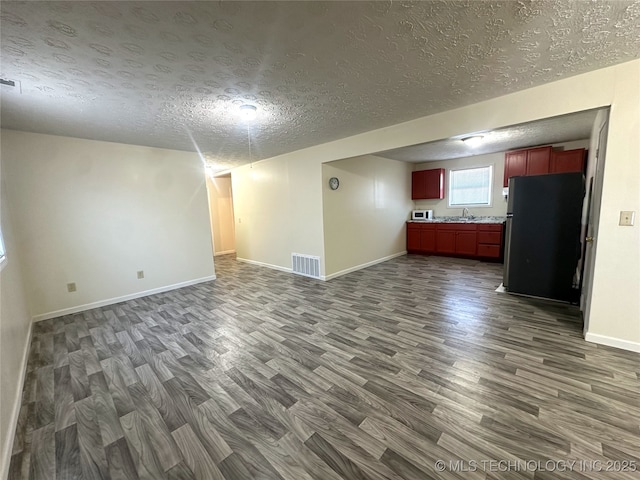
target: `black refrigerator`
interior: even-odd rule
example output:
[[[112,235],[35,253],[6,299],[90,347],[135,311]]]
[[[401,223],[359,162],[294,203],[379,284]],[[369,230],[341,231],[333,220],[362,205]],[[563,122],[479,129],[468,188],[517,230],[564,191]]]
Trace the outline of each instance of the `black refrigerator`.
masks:
[[[509,180],[508,203],[506,229],[503,285],[508,292],[571,302],[576,302],[579,294],[572,286],[581,249],[580,244],[581,220],[585,187],[583,173],[562,173],[545,175],[513,177]]]

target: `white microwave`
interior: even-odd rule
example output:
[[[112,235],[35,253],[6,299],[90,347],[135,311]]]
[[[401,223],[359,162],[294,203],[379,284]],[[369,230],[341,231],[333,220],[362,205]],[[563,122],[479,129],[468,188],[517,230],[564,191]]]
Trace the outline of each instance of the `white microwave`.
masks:
[[[425,220],[432,220],[433,218],[433,210],[413,210],[411,215],[411,219],[414,221]]]

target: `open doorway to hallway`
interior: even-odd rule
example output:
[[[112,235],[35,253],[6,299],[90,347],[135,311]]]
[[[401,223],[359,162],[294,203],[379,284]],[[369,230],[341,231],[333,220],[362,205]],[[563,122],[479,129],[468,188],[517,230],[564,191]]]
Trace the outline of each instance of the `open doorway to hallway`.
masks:
[[[235,242],[235,232],[231,174],[225,175],[211,177],[207,174],[206,179],[209,202],[210,218],[213,247],[213,254],[216,256],[235,253],[236,249]]]

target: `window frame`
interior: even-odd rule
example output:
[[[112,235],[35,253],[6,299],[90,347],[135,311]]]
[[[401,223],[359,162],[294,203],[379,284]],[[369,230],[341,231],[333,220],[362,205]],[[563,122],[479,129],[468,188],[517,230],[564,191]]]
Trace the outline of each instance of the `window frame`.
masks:
[[[456,209],[459,208],[491,208],[493,205],[494,183],[495,164],[485,164],[483,165],[479,165],[466,167],[454,168],[449,169],[449,178],[447,184],[447,204],[448,208]],[[452,185],[454,174],[455,172],[480,169],[484,169],[489,168],[489,184],[488,203],[476,204],[452,204],[453,197],[452,192]]]

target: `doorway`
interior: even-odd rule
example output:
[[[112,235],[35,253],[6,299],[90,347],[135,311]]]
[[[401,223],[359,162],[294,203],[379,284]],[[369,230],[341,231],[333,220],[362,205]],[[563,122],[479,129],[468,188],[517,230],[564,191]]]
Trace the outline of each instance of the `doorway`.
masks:
[[[598,229],[602,191],[603,178],[608,128],[609,109],[604,109],[598,112],[593,129],[591,151],[586,178],[588,201],[586,212],[586,229],[584,254],[584,271],[582,281],[582,289],[580,301],[580,309],[583,313],[584,321],[583,334],[587,334],[589,326],[589,317],[597,243]]]
[[[207,174],[206,181],[209,201],[210,221],[214,256],[231,254],[236,252],[234,217],[231,174],[212,177]]]

